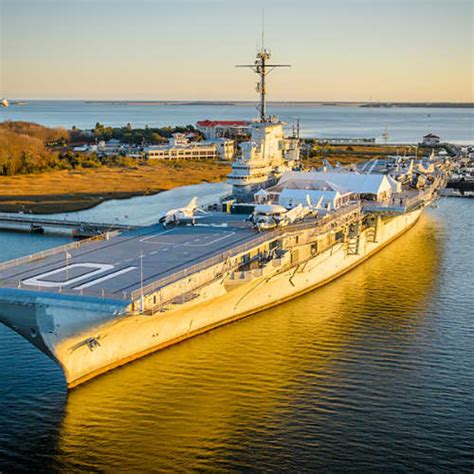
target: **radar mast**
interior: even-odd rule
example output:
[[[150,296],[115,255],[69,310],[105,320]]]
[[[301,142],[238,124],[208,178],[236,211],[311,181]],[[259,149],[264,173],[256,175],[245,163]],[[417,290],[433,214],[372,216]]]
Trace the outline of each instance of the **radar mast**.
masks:
[[[243,67],[252,69],[259,77],[256,89],[260,96],[260,103],[257,107],[260,114],[260,122],[264,123],[268,121],[266,109],[266,76],[276,68],[291,67],[291,65],[285,64],[268,64],[271,54],[270,50],[267,50],[264,45],[264,29],[262,23],[262,42],[260,50],[257,53],[255,63],[248,65],[236,65],[236,67]]]

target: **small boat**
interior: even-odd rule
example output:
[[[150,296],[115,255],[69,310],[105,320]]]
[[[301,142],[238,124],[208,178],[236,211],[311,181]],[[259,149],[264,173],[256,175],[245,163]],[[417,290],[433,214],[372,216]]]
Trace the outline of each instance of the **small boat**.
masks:
[[[5,98],[3,98],[2,101],[2,106],[4,107],[8,107],[10,105],[8,100]]]

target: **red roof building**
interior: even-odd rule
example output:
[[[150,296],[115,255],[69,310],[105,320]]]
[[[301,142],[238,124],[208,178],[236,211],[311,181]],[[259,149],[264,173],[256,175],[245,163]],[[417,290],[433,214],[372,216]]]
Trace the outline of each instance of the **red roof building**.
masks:
[[[250,128],[251,122],[247,121],[235,120],[203,120],[196,123],[196,128],[201,132],[202,132],[207,139],[214,139],[224,137],[233,138],[247,134]]]

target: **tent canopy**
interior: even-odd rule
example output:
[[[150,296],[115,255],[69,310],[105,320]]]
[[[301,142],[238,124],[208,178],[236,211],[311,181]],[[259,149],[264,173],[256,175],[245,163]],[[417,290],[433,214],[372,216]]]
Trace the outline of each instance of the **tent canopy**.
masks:
[[[292,188],[295,182],[307,182],[316,184],[323,181],[333,186],[341,188],[346,192],[350,192],[360,194],[371,194],[376,195],[389,194],[396,192],[400,189],[400,184],[389,175],[381,174],[365,174],[354,172],[299,172],[291,171],[283,174],[278,184],[279,188]]]

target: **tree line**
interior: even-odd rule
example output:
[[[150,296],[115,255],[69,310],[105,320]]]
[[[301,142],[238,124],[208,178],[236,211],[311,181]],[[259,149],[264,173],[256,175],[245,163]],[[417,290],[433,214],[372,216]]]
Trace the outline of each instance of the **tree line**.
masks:
[[[123,127],[111,127],[97,122],[91,134],[89,132],[80,130],[74,126],[70,132],[70,140],[73,142],[86,142],[91,143],[99,141],[107,141],[112,139],[116,139],[125,144],[139,146],[145,144],[149,144],[156,145],[166,143],[171,136],[176,133],[192,132],[196,134],[196,140],[202,139],[202,135],[191,125],[171,127],[149,127],[148,125],[143,128],[132,128],[130,123]]]
[[[136,161],[123,156],[100,156],[96,153],[80,153],[74,152],[69,149],[72,144],[83,143],[92,143],[103,140],[117,139],[126,144],[136,145],[165,143],[173,133],[180,132],[192,131],[199,135],[191,125],[184,127],[173,127],[134,129],[129,124],[125,127],[113,128],[97,123],[92,133],[73,127],[71,131],[63,128],[52,128],[29,122],[12,121],[0,122],[0,175],[9,176],[20,174],[38,173],[53,170],[66,170],[107,166],[129,166],[136,165]]]

